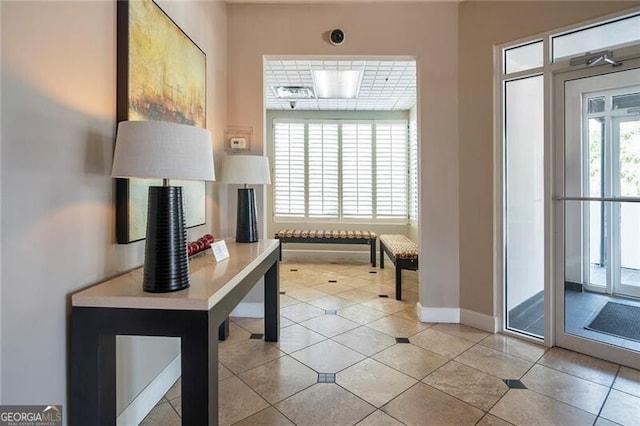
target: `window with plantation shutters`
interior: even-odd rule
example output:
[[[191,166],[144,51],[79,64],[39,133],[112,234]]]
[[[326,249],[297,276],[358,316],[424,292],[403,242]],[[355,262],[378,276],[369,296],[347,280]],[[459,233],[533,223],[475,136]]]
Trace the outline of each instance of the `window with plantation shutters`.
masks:
[[[306,192],[305,187],[305,159],[306,155],[305,142],[305,123],[292,123],[276,122],[274,126],[274,200],[274,215],[282,217],[302,217],[306,216],[305,205]]]
[[[339,218],[339,152],[338,123],[308,123],[308,216],[315,218]]]
[[[329,222],[362,222],[407,223],[409,212],[409,175],[411,162],[408,141],[407,121],[337,120],[274,120],[274,220],[286,221]]]
[[[376,214],[377,218],[388,217],[407,217],[408,212],[407,199],[407,177],[408,165],[407,126],[406,122],[385,123],[377,122],[375,126],[375,135],[376,157],[375,161],[376,179]]]

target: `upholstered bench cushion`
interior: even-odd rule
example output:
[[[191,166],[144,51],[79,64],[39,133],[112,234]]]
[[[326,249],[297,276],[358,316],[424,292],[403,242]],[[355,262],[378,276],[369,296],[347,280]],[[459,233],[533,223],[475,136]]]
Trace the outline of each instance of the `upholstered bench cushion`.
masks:
[[[418,245],[405,236],[397,234],[385,234],[380,236],[381,243],[392,253],[394,257],[401,259],[412,259],[418,257]]]
[[[405,236],[397,234],[385,234],[380,236],[380,268],[384,269],[384,254],[386,253],[395,265],[396,283],[396,300],[402,300],[402,269],[416,271],[418,270],[418,245]]]
[[[276,238],[330,238],[353,239],[376,239],[377,237],[376,233],[368,231],[340,230],[311,230],[289,229],[285,229],[279,231],[275,234]]]
[[[280,240],[280,260],[282,260],[282,243],[325,244],[358,244],[370,246],[370,260],[373,267],[376,267],[376,258],[375,254],[377,238],[376,233],[368,231],[344,230],[316,230],[294,229],[286,229],[276,232],[275,238]]]

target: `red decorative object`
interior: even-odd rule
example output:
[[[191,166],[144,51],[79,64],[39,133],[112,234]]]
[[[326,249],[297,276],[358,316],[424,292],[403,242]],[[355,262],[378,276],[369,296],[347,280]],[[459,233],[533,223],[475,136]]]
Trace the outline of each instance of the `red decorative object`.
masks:
[[[188,243],[187,248],[188,256],[194,255],[202,251],[209,249],[211,245],[215,240],[214,236],[210,234],[205,234],[197,240]]]

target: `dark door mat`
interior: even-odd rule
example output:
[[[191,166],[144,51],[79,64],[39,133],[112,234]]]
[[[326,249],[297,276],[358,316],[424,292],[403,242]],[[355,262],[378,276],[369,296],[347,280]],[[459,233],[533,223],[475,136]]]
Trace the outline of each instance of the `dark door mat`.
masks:
[[[622,337],[640,342],[640,307],[611,302],[607,302],[593,320],[584,328],[617,336]]]

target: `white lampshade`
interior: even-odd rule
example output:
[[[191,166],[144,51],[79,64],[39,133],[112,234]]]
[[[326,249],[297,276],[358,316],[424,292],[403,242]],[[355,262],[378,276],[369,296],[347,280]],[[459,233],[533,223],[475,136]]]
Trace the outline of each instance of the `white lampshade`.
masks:
[[[243,155],[229,155],[224,158],[222,174],[222,181],[231,184],[271,184],[268,158],[263,156]]]
[[[174,123],[155,121],[121,121],[118,126],[112,173],[113,177],[130,177],[193,180],[214,181],[215,177],[211,136],[208,130],[193,126]]]

